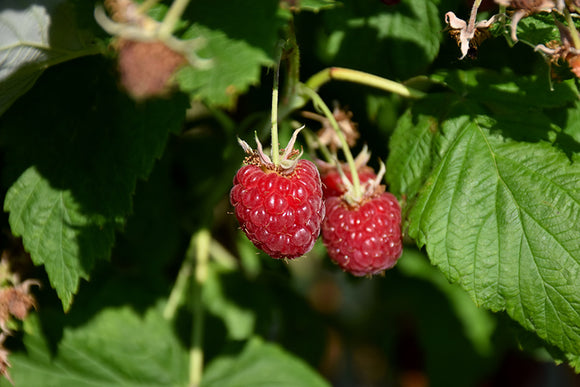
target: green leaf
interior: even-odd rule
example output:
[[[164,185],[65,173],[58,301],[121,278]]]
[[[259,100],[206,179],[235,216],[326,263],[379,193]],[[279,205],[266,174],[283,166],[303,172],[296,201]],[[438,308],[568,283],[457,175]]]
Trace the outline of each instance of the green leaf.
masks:
[[[315,54],[325,56],[321,59],[329,65],[353,68],[393,78],[405,79],[420,73],[434,60],[439,51],[442,30],[441,19],[436,5],[430,0],[403,1],[395,7],[387,7],[379,1],[373,2],[347,2],[342,6],[323,13],[324,24],[318,32],[319,39]],[[362,46],[365,55],[358,55],[361,51]]]
[[[169,133],[179,130],[185,113],[186,102],[182,97],[136,104],[118,90],[108,71],[108,64],[101,60],[84,60],[52,69],[41,79],[35,88],[11,108],[0,122],[2,141],[7,153],[4,171],[4,184],[9,186],[3,208],[10,213],[9,220],[12,231],[16,236],[22,236],[24,245],[36,265],[44,265],[52,285],[67,310],[78,287],[80,278],[87,279],[95,261],[109,259],[115,231],[124,223],[124,218],[131,210],[137,179],[147,177],[155,161],[163,152]],[[30,114],[30,106],[35,106],[34,114]],[[45,98],[54,93],[55,97]]]
[[[431,168],[432,160],[432,145],[439,126],[437,118],[424,114],[415,114],[409,109],[399,120],[389,143],[389,157],[387,161],[387,167],[386,178],[389,183],[389,191],[400,198],[403,194],[411,199],[417,194]],[[445,98],[447,102],[450,100]]]
[[[0,68],[0,116],[10,107],[14,101],[30,89],[45,69],[50,66],[82,56],[98,53],[97,47],[87,41],[83,31],[78,28],[75,18],[75,11],[69,0],[49,0],[38,3],[32,0],[21,1],[4,0],[0,12],[0,63],[4,64]]]
[[[543,43],[544,45],[553,40],[560,41],[560,34],[557,27],[554,22],[554,15],[550,13],[541,13],[533,15],[524,18],[518,23],[517,34],[518,39],[532,46],[532,47]]]
[[[154,309],[147,311],[144,316],[140,316],[129,307],[115,309],[105,309],[83,326],[65,328],[62,338],[53,356],[42,334],[42,329],[36,318],[32,318],[27,321],[24,339],[27,353],[14,353],[9,356],[12,366],[10,373],[17,386],[56,386],[60,387],[107,386],[187,386],[188,374],[188,354],[174,333],[171,324],[162,318],[160,313]]]
[[[580,166],[570,163],[564,154],[543,142],[533,144],[516,142],[491,134],[486,121],[461,116],[442,123],[442,133],[448,140],[446,151],[424,186],[415,205],[409,215],[409,235],[417,240],[420,246],[425,245],[431,261],[440,268],[450,281],[459,283],[469,293],[476,304],[495,311],[506,310],[511,317],[543,339],[567,352],[580,354],[580,244]]]
[[[215,359],[206,369],[201,385],[203,387],[253,386],[328,386],[329,384],[320,376],[299,359],[293,356],[274,344],[265,342],[258,338],[253,338],[248,343],[242,353],[236,357],[225,356]]]
[[[578,99],[578,92],[573,81],[568,81],[554,84],[552,91],[546,77],[531,76],[527,77],[517,75],[506,69],[502,73],[479,68],[466,71],[442,71],[432,76],[433,81],[441,82],[457,93],[465,98],[476,100],[491,106],[502,106],[506,109],[520,109],[529,110],[541,108],[549,108],[562,107],[574,102]]]
[[[318,12],[322,10],[331,9],[335,7],[339,4],[334,0],[300,0],[297,4],[298,10],[303,10],[307,11]]]
[[[221,6],[217,6],[214,0],[193,1],[188,9],[194,23],[183,35],[184,40],[200,37],[205,40],[205,46],[197,52],[201,57],[212,59],[212,66],[208,69],[187,67],[178,72],[177,79],[182,90],[213,105],[218,105],[230,108],[234,106],[237,96],[247,91],[251,85],[256,85],[260,79],[262,66],[270,66],[275,62],[278,31],[286,22],[278,13],[278,2],[265,0],[255,1],[250,5],[245,1],[237,0],[224,1]]]

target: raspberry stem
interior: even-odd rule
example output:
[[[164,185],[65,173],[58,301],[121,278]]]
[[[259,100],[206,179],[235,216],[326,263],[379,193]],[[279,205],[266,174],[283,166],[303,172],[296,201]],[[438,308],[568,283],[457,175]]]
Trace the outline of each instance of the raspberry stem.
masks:
[[[312,89],[305,85],[302,85],[301,89],[302,93],[309,97],[312,101],[315,107],[324,114],[337,134],[345,157],[351,173],[353,188],[353,200],[358,201],[362,198],[362,190],[355,162],[347,142],[333,114],[319,95]],[[339,170],[341,170],[340,163],[335,159]]]
[[[180,269],[175,283],[163,312],[163,318],[170,320],[174,318],[179,307],[185,297],[185,293],[188,288],[190,277],[192,281],[192,308],[193,312],[192,333],[192,341],[190,349],[190,386],[198,386],[201,381],[203,370],[203,360],[204,356],[202,344],[203,342],[203,334],[204,308],[202,298],[202,291],[208,275],[208,269],[210,250],[212,247],[212,239],[209,230],[204,228],[195,233],[192,237],[185,255],[184,261]]]
[[[271,156],[273,164],[277,167],[280,162],[278,132],[278,103],[279,83],[280,61],[279,59],[275,64],[272,96],[271,119]]]
[[[334,79],[361,84],[373,87],[400,95],[404,97],[413,98],[422,98],[426,96],[426,93],[406,86],[400,83],[364,72],[345,68],[335,67],[330,67],[315,74],[307,80],[306,85],[313,90],[318,90],[324,84]]]
[[[138,10],[140,11],[138,12],[144,13],[148,12],[153,6],[157,4],[159,0],[145,0],[144,2],[140,4]]]
[[[204,307],[202,299],[202,290],[208,275],[209,254],[211,241],[211,236],[208,229],[203,228],[193,235],[190,245],[191,249],[188,249],[188,254],[195,254],[196,259],[195,272],[193,277],[192,290],[193,310],[192,341],[190,351],[190,386],[199,386],[202,378],[204,353],[203,349]]]
[[[162,40],[171,36],[175,28],[187,6],[190,0],[174,0],[170,7],[161,24],[158,31],[158,37]]]
[[[570,34],[572,38],[574,47],[578,49],[580,49],[580,36],[577,29],[576,28],[573,21],[572,16],[567,7],[566,8],[565,6],[563,11],[570,31]]]

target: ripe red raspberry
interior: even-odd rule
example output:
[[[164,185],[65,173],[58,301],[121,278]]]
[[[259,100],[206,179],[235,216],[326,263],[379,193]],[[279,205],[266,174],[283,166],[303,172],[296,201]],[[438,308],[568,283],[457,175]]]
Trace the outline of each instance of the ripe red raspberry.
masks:
[[[335,168],[325,173],[320,174],[323,185],[323,193],[325,199],[333,196],[340,196],[347,192],[347,188],[343,182],[341,175],[338,170]],[[376,178],[376,175],[371,167],[365,167],[358,170],[358,174],[361,184]],[[352,177],[350,171],[345,170],[344,173],[345,177],[352,181]]]
[[[340,197],[331,197],[326,200],[326,217],[322,226],[322,237],[330,258],[345,270],[356,276],[362,276],[376,274],[393,267],[402,253],[402,242],[400,225],[401,221],[401,210],[397,200],[391,193],[385,192],[363,201],[360,205],[353,207]]]
[[[320,172],[323,185],[323,190],[324,198],[335,196],[341,196],[347,192],[352,182],[352,176],[350,170],[350,168],[347,163],[340,164],[344,177],[341,174],[336,164],[330,164],[321,160],[317,160],[317,164]],[[370,159],[370,154],[367,147],[365,146],[354,161],[359,179],[361,185],[376,179],[376,175],[373,169],[367,165],[367,164]],[[345,177],[349,181],[344,181]]]
[[[325,213],[320,177],[316,166],[308,160],[287,160],[296,151],[288,151],[284,153],[283,161],[293,161],[285,165],[276,167],[267,156],[262,153],[260,144],[256,153],[246,143],[243,147],[250,154],[245,161],[245,165],[235,174],[234,185],[230,193],[230,200],[234,208],[236,216],[242,229],[255,246],[274,258],[295,258],[303,255],[311,250],[320,232],[321,223]],[[294,142],[292,139],[289,145],[290,150]]]

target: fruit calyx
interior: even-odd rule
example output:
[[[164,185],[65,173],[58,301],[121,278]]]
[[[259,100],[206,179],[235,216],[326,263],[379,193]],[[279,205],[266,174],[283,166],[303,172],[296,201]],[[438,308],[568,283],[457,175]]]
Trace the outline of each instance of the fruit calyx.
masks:
[[[344,204],[353,209],[357,208],[373,198],[380,195],[386,191],[386,187],[381,182],[386,171],[384,163],[380,160],[380,168],[375,178],[362,183],[361,184],[361,193],[359,197],[356,193],[353,184],[342,174],[343,182],[347,188],[347,191],[341,197]]]
[[[253,149],[249,144],[239,138],[238,137],[238,142],[247,155],[244,160],[244,164],[249,165],[255,165],[260,167],[264,172],[269,173],[274,172],[283,175],[291,175],[296,167],[304,151],[300,150],[294,149],[294,145],[296,141],[298,134],[304,127],[304,125],[294,131],[286,147],[280,150],[280,154],[279,161],[277,165],[273,162],[271,157],[264,153],[263,146],[255,133],[255,138],[257,149]]]

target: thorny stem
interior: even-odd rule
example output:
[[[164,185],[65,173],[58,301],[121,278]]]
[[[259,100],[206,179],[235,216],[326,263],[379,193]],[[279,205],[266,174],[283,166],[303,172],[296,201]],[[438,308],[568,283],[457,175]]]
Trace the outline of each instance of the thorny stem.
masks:
[[[345,68],[335,67],[330,67],[315,74],[305,83],[311,90],[318,90],[324,84],[333,79],[352,82],[369,86],[397,94],[409,98],[422,98],[426,96],[424,92],[410,88],[400,83],[360,71]]]
[[[174,0],[169,9],[163,20],[161,25],[159,28],[158,35],[162,40],[167,37],[171,36],[175,28],[187,6],[190,0]]]
[[[305,85],[300,90],[311,99],[315,107],[321,111],[329,121],[331,125],[337,134],[345,157],[351,173],[354,199],[358,202],[362,197],[362,191],[358,174],[355,162],[347,142],[333,114],[319,95],[312,89]],[[340,171],[340,165],[338,165]]]

